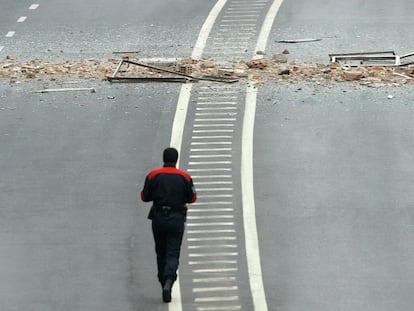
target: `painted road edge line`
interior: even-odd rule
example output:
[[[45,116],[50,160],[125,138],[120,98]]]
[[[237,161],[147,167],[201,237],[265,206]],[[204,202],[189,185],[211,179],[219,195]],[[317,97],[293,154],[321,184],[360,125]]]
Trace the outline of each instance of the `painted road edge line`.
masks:
[[[260,253],[258,238],[255,209],[253,169],[253,149],[254,127],[256,106],[257,94],[257,90],[251,83],[247,86],[245,108],[245,113],[243,121],[242,140],[241,178],[242,194],[243,217],[245,237],[245,243],[248,271],[250,285],[254,309],[260,311],[268,311],[262,275]],[[275,18],[283,0],[275,0],[269,10],[263,23],[257,42],[255,51],[265,51],[269,35]],[[261,55],[256,55],[253,59],[264,57]]]
[[[192,85],[188,85],[183,85],[181,89],[174,118],[173,123],[170,144],[170,146],[175,147],[181,156],[181,148],[185,122],[191,93]],[[200,58],[208,37],[215,22],[220,12],[228,0],[218,0],[209,14],[201,29],[192,53],[192,58],[196,59]],[[179,277],[179,271],[177,271],[177,278],[175,286],[173,287],[172,294],[174,298],[168,306],[169,311],[182,311],[182,306]],[[179,162],[177,162],[177,167],[179,167]]]

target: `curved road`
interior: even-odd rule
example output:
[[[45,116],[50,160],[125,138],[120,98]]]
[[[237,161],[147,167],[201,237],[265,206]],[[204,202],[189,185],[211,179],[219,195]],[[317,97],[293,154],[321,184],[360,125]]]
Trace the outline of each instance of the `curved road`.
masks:
[[[43,87],[68,86],[61,82],[38,81],[10,84],[6,81],[0,82],[0,159],[2,175],[0,182],[1,203],[0,212],[0,298],[2,310],[167,310],[168,306],[161,303],[159,287],[155,280],[155,263],[146,206],[138,202],[137,194],[147,171],[160,163],[160,152],[170,141],[176,107],[182,91],[176,84],[115,85],[89,80],[80,85],[98,88],[96,93],[33,94],[29,92]],[[258,89],[254,138],[254,190],[264,289],[268,310],[408,310],[414,303],[412,296],[414,272],[413,218],[410,184],[414,178],[412,166],[412,91],[406,88],[372,89],[338,85],[330,89],[315,85],[266,86]],[[201,199],[190,211],[180,271],[180,299],[169,306],[171,310],[253,310],[255,305],[245,241],[240,173],[244,115],[249,85],[202,84],[192,86],[183,137],[181,165],[193,174]],[[35,58],[50,60],[112,57],[112,51],[139,50],[142,57],[185,57],[191,55],[200,30],[216,1],[180,1],[172,8],[161,1],[124,1],[108,4],[74,1],[57,4],[51,1],[25,2],[3,5],[0,14],[0,58],[14,54],[18,59]],[[284,0],[279,10],[266,49],[269,55],[289,48],[291,59],[302,61],[325,61],[330,52],[393,49],[400,53],[408,53],[413,34],[395,29],[411,29],[410,2],[401,0],[391,6],[383,0],[362,5],[356,0],[333,5],[321,0],[308,1]],[[223,61],[253,58],[260,29],[273,1],[234,1],[226,1],[211,30],[202,55]],[[276,43],[279,38],[322,37],[320,42],[291,45]]]

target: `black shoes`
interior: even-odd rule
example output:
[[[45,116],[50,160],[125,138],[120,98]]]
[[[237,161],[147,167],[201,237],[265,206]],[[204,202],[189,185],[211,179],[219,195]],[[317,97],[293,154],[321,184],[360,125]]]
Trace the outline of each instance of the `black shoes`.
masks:
[[[171,302],[171,294],[172,286],[174,281],[170,279],[167,279],[163,287],[163,293],[162,291],[163,300],[166,304],[167,303]]]

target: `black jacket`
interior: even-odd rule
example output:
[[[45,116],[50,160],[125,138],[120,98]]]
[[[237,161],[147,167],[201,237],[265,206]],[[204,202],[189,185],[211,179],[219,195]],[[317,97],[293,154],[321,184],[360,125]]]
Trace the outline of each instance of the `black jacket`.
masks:
[[[141,192],[141,197],[142,201],[147,202],[153,201],[153,205],[155,209],[160,208],[163,206],[169,206],[178,211],[179,211],[185,208],[186,203],[192,203],[196,201],[197,196],[191,176],[184,171],[178,169],[172,164],[164,164],[163,167],[152,170],[146,177],[144,186]]]

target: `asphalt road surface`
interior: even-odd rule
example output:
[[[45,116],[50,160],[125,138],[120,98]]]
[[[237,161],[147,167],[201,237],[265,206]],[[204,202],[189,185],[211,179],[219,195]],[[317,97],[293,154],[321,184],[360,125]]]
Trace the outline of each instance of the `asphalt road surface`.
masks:
[[[140,202],[138,195],[147,171],[161,164],[161,150],[169,144],[181,84],[110,84],[96,80],[11,82],[3,79],[0,83],[0,305],[1,311],[110,310],[168,310],[168,306],[162,303],[156,277],[152,236],[146,215],[149,206]],[[278,85],[268,83],[258,89],[254,139],[254,190],[263,282],[268,310],[362,310],[410,310],[413,304],[414,256],[414,205],[411,188],[414,179],[413,108],[414,93],[411,87],[389,87],[371,88],[341,84],[328,88],[318,84]],[[242,122],[248,85],[205,84],[193,86],[183,140],[181,166],[191,171],[200,194],[199,204],[190,212],[180,271],[181,304],[175,303],[170,309],[181,305],[182,310],[254,310],[255,304],[249,282],[248,255],[245,250],[241,180]],[[176,1],[172,7],[163,1],[121,1],[110,3],[75,1],[60,3],[42,0],[36,3],[26,1],[0,4],[0,61],[13,54],[18,60],[39,58],[45,61],[114,57],[114,51],[138,51],[142,57],[186,57],[191,54],[201,28],[216,1]],[[328,53],[394,49],[398,54],[412,52],[413,32],[413,1],[351,1],[341,2],[284,0],[276,17],[266,49],[269,55],[289,49],[289,58],[304,62],[328,62]],[[252,1],[248,14],[258,19],[229,29],[238,17],[230,15],[244,1],[228,1],[213,27],[203,55],[224,59],[251,59],[260,28],[272,1]],[[211,150],[231,146],[231,150],[211,151],[207,156],[217,153],[224,157],[211,166],[199,151],[205,143],[199,130],[221,122],[220,130],[233,128],[206,144]],[[31,92],[44,87],[94,87],[97,93],[81,92],[39,94]],[[317,42],[289,45],[275,42],[280,39],[305,38],[322,38]],[[219,102],[227,117],[199,116]],[[212,174],[221,176],[218,184],[212,186],[207,181]],[[214,287],[200,286],[209,277]],[[206,265],[204,258],[210,258],[211,267]]]

